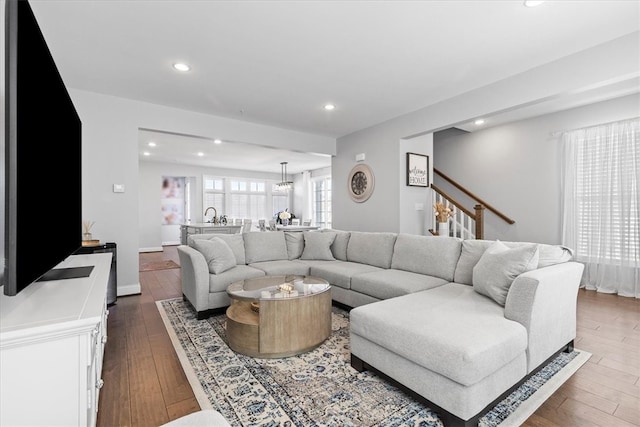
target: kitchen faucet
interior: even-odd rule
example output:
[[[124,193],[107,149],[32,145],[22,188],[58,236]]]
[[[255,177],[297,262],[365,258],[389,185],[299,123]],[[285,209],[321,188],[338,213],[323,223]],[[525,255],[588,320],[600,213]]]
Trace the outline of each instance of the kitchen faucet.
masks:
[[[208,221],[211,222],[213,222],[213,224],[217,224],[218,223],[217,212],[216,208],[211,206],[212,207],[207,207],[204,213],[205,218],[206,217],[209,210],[213,208],[214,214],[212,221]]]

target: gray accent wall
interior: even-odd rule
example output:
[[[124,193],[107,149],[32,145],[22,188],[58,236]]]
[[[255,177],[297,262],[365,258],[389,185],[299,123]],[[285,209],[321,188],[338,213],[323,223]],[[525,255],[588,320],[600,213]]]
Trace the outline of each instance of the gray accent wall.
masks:
[[[640,116],[640,95],[636,94],[615,99],[503,125],[465,134],[444,132],[434,134],[435,167],[517,222],[511,226],[492,213],[485,210],[485,238],[512,241],[528,241],[560,245],[562,223],[561,132]],[[436,175],[436,185],[463,201],[465,206],[472,207],[475,203]]]
[[[339,229],[365,231],[384,231],[399,232],[402,219],[398,214],[401,193],[399,147],[400,141],[406,139],[439,131],[480,118],[538,105],[562,97],[567,94],[583,92],[608,82],[625,81],[637,75],[637,67],[640,56],[638,33],[633,33],[535,68],[445,100],[424,100],[431,105],[337,139],[337,154],[332,160],[333,198],[333,227]],[[366,153],[365,163],[371,166],[375,175],[375,190],[370,199],[363,203],[352,203],[347,191],[346,181],[350,171],[356,163],[355,155],[359,153]],[[477,161],[470,156],[460,158],[460,164],[471,166]],[[438,165],[438,153],[434,152],[433,162]],[[508,175],[507,180],[518,179]]]
[[[434,229],[434,218],[432,206],[432,190],[428,187],[415,187],[406,185],[406,156],[408,152],[425,155],[429,157],[429,183],[433,182],[433,134],[428,134],[413,138],[399,140],[399,181],[400,187],[398,192],[399,196],[398,211],[399,225],[398,232],[403,233],[422,235],[430,235],[428,229]]]

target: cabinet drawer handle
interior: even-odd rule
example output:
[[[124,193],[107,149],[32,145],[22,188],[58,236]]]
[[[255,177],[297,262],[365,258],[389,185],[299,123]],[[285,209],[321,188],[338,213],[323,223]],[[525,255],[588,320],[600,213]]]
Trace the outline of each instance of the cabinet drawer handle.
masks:
[[[104,384],[104,380],[103,379],[99,379],[96,383],[96,387],[97,389],[101,389],[102,388]]]

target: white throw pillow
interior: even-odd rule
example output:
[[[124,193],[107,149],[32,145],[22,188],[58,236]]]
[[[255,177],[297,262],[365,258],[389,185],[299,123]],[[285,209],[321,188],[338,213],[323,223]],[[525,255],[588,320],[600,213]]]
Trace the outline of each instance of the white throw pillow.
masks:
[[[537,268],[539,256],[538,244],[528,244],[520,246],[511,249],[497,239],[484,253],[473,269],[473,287],[474,291],[491,298],[504,307],[510,286],[517,276],[527,271]]]
[[[336,237],[336,232],[308,232],[304,232],[304,248],[300,259],[307,260],[335,260],[335,259],[331,250],[331,246]]]
[[[193,247],[203,254],[208,265],[210,273],[219,274],[224,272],[236,266],[236,259],[233,252],[227,243],[218,237],[215,237],[209,240],[202,240],[198,239],[193,241]]]

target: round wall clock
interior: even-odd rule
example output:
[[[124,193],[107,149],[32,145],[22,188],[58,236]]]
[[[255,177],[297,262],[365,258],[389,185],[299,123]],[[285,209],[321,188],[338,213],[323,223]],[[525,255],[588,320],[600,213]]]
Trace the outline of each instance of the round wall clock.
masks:
[[[349,174],[347,183],[348,187],[348,192],[353,201],[360,203],[366,201],[371,195],[374,189],[374,176],[370,167],[365,164],[358,164],[353,168]]]

